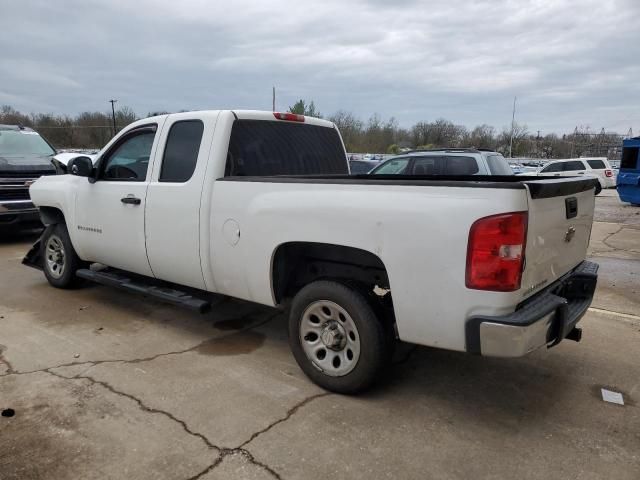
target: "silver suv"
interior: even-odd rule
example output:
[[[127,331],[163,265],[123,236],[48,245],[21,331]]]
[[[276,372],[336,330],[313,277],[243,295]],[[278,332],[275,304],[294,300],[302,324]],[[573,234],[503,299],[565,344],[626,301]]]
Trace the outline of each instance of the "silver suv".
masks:
[[[513,171],[503,156],[497,152],[477,149],[436,149],[432,150],[416,150],[392,158],[384,162],[370,172],[372,174],[427,175],[514,175]]]

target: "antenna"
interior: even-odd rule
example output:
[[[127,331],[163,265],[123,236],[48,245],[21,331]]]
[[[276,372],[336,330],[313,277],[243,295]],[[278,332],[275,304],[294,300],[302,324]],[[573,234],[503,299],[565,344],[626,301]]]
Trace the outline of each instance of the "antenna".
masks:
[[[114,105],[117,101],[116,99],[112,99],[108,101],[111,103],[112,109],[113,130],[113,136],[117,135],[116,134],[116,124],[115,109]]]
[[[515,96],[514,95],[513,107],[512,116],[511,133],[510,144],[509,157],[513,159],[512,150],[513,145],[514,125],[515,119],[516,101],[517,97]]]

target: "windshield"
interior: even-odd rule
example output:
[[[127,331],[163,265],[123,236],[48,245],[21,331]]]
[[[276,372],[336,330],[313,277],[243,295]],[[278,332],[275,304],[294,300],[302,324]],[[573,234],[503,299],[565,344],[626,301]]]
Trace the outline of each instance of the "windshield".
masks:
[[[406,174],[407,167],[409,162],[409,158],[401,158],[389,160],[378,167],[369,173],[376,174]]]
[[[53,155],[56,153],[41,136],[36,132],[24,130],[0,130],[0,156],[46,156]]]

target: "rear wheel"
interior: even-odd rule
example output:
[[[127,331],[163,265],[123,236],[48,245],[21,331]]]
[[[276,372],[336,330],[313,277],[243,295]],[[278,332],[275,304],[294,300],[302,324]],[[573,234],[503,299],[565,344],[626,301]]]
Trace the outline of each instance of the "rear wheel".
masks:
[[[289,319],[289,338],[291,349],[298,364],[308,377],[315,383],[328,390],[340,393],[356,393],[364,390],[373,384],[381,368],[385,365],[389,358],[391,342],[387,338],[387,332],[364,295],[355,289],[334,281],[316,281],[304,287],[293,299]]]
[[[602,189],[601,185],[598,183],[595,188],[595,195],[599,195],[601,193]]]
[[[83,263],[77,255],[71,243],[67,229],[65,224],[56,224],[47,226],[44,232],[41,241],[43,265],[43,270],[46,278],[51,285],[58,288],[70,288],[77,285],[79,281],[75,274],[78,269],[84,267]]]

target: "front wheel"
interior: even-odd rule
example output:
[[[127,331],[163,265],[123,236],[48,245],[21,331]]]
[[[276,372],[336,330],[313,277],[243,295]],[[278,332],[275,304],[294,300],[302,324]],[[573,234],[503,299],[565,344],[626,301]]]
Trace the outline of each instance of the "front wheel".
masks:
[[[64,289],[73,287],[77,284],[79,280],[76,276],[76,271],[83,266],[83,262],[79,258],[76,253],[70,240],[66,225],[62,224],[56,224],[47,226],[41,238],[41,256],[43,260],[43,269],[45,276],[50,284],[55,287]]]
[[[379,372],[389,359],[391,342],[388,341],[386,330],[364,295],[358,291],[340,283],[329,281],[316,281],[304,287],[293,299],[289,319],[289,341],[294,357],[301,368],[312,381],[323,388],[338,393],[355,393],[365,390],[373,384]]]

